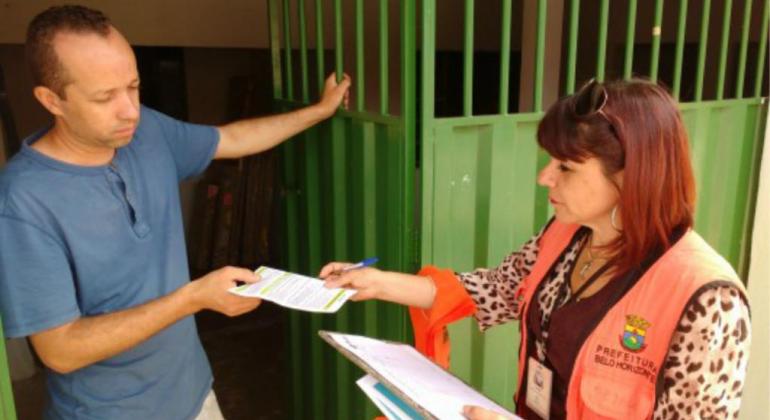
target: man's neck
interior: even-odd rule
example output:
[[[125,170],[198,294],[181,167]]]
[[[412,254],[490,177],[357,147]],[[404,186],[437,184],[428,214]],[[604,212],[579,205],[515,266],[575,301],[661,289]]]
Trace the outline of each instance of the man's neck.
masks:
[[[67,130],[61,127],[60,123],[56,123],[49,131],[31,145],[32,148],[45,155],[56,160],[75,165],[84,166],[98,166],[108,164],[113,158],[115,153],[115,149],[106,147],[96,147],[88,145],[81,141],[79,141]]]

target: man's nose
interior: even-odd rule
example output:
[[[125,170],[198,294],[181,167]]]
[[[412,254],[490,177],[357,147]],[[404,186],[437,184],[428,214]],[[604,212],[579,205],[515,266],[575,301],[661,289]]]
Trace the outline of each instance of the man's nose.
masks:
[[[122,120],[137,120],[139,116],[139,103],[137,99],[131,93],[127,93],[122,96],[122,100],[120,101],[120,105],[118,109],[118,117]]]

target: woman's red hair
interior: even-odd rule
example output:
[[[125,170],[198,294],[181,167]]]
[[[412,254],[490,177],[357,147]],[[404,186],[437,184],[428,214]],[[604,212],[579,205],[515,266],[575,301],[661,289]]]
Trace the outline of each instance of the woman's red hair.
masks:
[[[590,157],[601,160],[606,177],[624,170],[622,187],[618,186],[620,198],[617,214],[622,222],[620,236],[606,248],[616,256],[613,267],[619,275],[640,266],[648,255],[669,249],[675,230],[692,228],[695,202],[695,184],[689,155],[688,138],[676,101],[660,86],[646,80],[612,81],[603,84],[608,99],[602,110],[582,117],[575,114],[575,95],[562,99],[550,107],[538,127],[538,144],[556,159],[581,162]]]

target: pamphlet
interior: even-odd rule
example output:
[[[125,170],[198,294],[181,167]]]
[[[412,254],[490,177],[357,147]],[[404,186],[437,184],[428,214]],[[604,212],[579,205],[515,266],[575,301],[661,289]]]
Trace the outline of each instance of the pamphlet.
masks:
[[[246,284],[232,288],[230,292],[241,296],[261,298],[289,308],[311,312],[330,313],[336,312],[356,291],[351,289],[339,288],[326,288],[323,281],[319,279],[283,271],[265,266],[261,266],[255,271],[261,278],[258,282]]]

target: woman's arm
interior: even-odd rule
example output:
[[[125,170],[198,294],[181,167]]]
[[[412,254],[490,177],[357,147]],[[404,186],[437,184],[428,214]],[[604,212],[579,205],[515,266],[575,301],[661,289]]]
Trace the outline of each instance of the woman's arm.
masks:
[[[709,418],[732,419],[737,418],[745,379],[751,336],[749,309],[733,286],[720,286],[703,291],[685,311],[673,336],[663,369],[664,379],[664,389],[657,402],[654,419],[680,418]]]
[[[475,316],[480,328],[484,330],[517,318],[519,313],[518,302],[516,298],[516,292],[520,284],[529,274],[537,258],[539,248],[538,243],[542,234],[542,230],[527,242],[517,251],[507,256],[499,266],[493,269],[478,269],[474,271],[465,273],[459,273],[458,276],[464,287],[473,300],[477,308]]]
[[[542,231],[527,242],[520,250],[509,255],[500,266],[493,269],[480,269],[467,273],[458,273],[457,277],[473,300],[477,308],[476,317],[482,330],[516,317],[515,289],[529,273],[537,257],[538,243]],[[454,278],[449,279],[439,279],[395,272],[388,272],[370,268],[363,268],[345,271],[352,263],[332,262],[322,268],[319,277],[327,280],[326,287],[346,287],[358,290],[357,294],[353,296],[352,300],[378,299],[426,309],[431,308],[436,298],[436,281],[458,281]]]
[[[426,309],[432,306],[435,294],[435,287],[432,278],[402,273],[382,271],[374,268],[361,268],[345,271],[352,263],[332,262],[322,268],[319,277],[326,280],[326,286],[331,288],[338,287],[352,288],[358,291],[350,300],[358,301],[372,299],[384,300],[404,305],[418,307]]]

